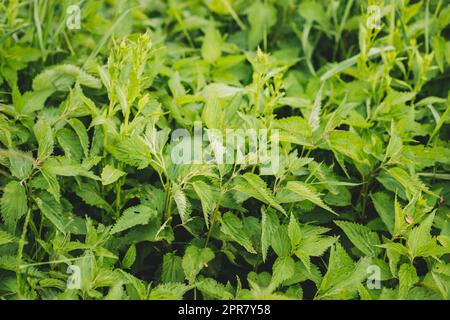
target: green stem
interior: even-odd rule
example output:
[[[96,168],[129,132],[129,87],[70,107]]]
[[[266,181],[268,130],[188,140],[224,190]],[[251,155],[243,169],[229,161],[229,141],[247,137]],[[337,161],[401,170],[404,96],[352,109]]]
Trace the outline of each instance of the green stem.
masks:
[[[20,265],[22,260],[24,247],[25,245],[25,240],[29,222],[30,217],[31,213],[31,207],[30,207],[27,212],[20,240],[19,239],[19,244],[18,251],[16,259],[17,266],[16,275],[17,281],[18,295],[20,299],[22,295],[21,288],[22,288],[21,281],[21,276]]]

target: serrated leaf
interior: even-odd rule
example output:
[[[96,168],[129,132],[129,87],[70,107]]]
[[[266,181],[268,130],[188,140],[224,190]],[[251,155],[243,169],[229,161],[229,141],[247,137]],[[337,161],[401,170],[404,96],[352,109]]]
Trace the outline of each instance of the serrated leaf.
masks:
[[[329,133],[328,142],[332,150],[336,152],[346,156],[355,161],[362,164],[368,164],[367,155],[364,151],[365,141],[355,133],[350,131],[334,130]]]
[[[295,269],[295,264],[294,260],[290,257],[289,256],[286,256],[282,257],[278,257],[275,261],[273,265],[273,273],[270,285],[273,289],[277,288],[282,282],[290,278],[294,275]]]
[[[310,201],[320,207],[332,213],[337,215],[337,213],[331,209],[328,205],[325,204],[318,194],[313,188],[313,187],[302,182],[298,181],[289,181],[286,186],[285,188],[299,195],[306,200]]]
[[[6,244],[11,243],[17,241],[16,237],[12,235],[5,231],[1,230],[0,231],[0,246]]]
[[[394,230],[394,206],[392,205],[393,201],[392,197],[388,194],[384,192],[378,192],[371,195],[372,201],[378,214],[390,233],[393,234]]]
[[[149,295],[149,300],[181,300],[186,292],[191,288],[183,283],[167,283],[159,285],[152,289]]]
[[[129,269],[134,263],[136,259],[136,247],[134,244],[130,246],[122,260],[122,267],[125,269]]]
[[[250,253],[256,253],[249,236],[246,231],[242,222],[237,216],[230,212],[227,212],[222,216],[221,221],[221,232],[222,232],[241,245]]]
[[[68,122],[72,128],[76,133],[78,137],[84,153],[84,157],[88,157],[89,153],[89,139],[88,134],[86,128],[83,123],[79,120],[75,118],[71,118],[73,119],[68,120]]]
[[[61,91],[66,91],[70,89],[74,82],[78,82],[82,85],[93,88],[100,88],[101,84],[100,80],[90,75],[80,68],[76,66],[67,64],[57,66],[47,69],[33,79],[33,88],[35,91],[39,91],[52,89],[54,91],[60,90]]]
[[[34,134],[38,143],[38,160],[42,160],[51,155],[53,151],[54,139],[51,126],[49,121],[41,119],[35,124],[33,128]]]
[[[109,212],[113,212],[113,210],[109,203],[102,196],[96,188],[94,184],[86,183],[81,183],[75,187],[75,192],[77,196],[81,198],[84,202],[88,204],[105,210]]]
[[[196,282],[196,286],[198,290],[202,292],[206,297],[215,299],[224,300],[229,300],[233,298],[233,295],[229,292],[226,289],[224,285],[211,278],[204,278]]]
[[[221,50],[222,40],[220,34],[217,30],[212,24],[209,24],[205,31],[205,35],[203,41],[201,49],[201,53],[204,59],[209,63],[214,63],[221,55]]]
[[[63,218],[63,214],[61,205],[57,203],[55,199],[48,194],[44,194],[39,195],[41,196],[35,198],[35,201],[43,215],[63,234],[67,234],[68,231],[67,226]]]
[[[407,298],[407,295],[409,291],[419,280],[414,267],[408,264],[402,264],[398,272],[399,282],[398,300],[403,300]]]
[[[111,234],[115,234],[139,225],[144,225],[149,223],[150,219],[155,218],[157,215],[156,211],[151,208],[144,205],[138,205],[129,208],[125,210],[119,218],[116,223],[111,230]]]
[[[196,181],[195,180],[192,184],[193,188],[200,200],[205,221],[207,227],[209,230],[209,217],[215,205],[215,201],[213,192],[210,186],[206,183],[200,180]]]
[[[184,278],[184,274],[182,264],[182,258],[172,253],[168,253],[164,255],[163,260],[161,276],[161,282],[165,283],[176,282],[183,282]]]
[[[0,204],[2,216],[4,222],[7,230],[13,234],[15,233],[17,223],[20,218],[24,216],[28,209],[27,198],[26,191],[23,185],[16,181],[12,181],[5,185],[3,190],[3,194],[0,200]]]
[[[103,185],[107,185],[111,184],[115,182],[121,177],[125,175],[125,174],[126,173],[121,170],[117,169],[110,165],[106,165],[103,169],[101,175],[101,180]]]
[[[252,173],[246,173],[242,176],[246,181],[235,186],[235,189],[241,192],[257,199],[267,204],[284,213],[286,211],[278,204],[273,195],[268,189],[264,181],[258,176]]]
[[[261,211],[262,216],[261,223],[261,250],[264,263],[268,255],[267,254],[268,250],[271,245],[272,241],[272,237],[274,233],[277,229],[279,225],[278,217],[271,211],[267,211],[263,209]]]
[[[197,276],[200,271],[205,267],[207,267],[207,263],[215,257],[214,252],[209,248],[203,248],[201,249],[193,245],[189,245],[186,250],[182,260],[182,265],[186,278],[190,283],[194,283]]]
[[[367,256],[375,257],[380,254],[380,250],[377,246],[380,242],[378,235],[369,228],[365,226],[358,224],[346,221],[335,221],[335,224],[339,226],[344,232],[350,240],[355,246],[357,248]]]
[[[173,193],[173,200],[175,201],[177,208],[178,212],[183,223],[186,223],[189,217],[190,213],[190,205],[186,196],[184,192],[182,191],[180,187],[176,187]]]
[[[295,218],[293,214],[291,214],[290,219],[290,221],[288,227],[288,234],[291,241],[291,245],[292,247],[296,247],[300,242],[302,237],[300,227],[297,220]]]

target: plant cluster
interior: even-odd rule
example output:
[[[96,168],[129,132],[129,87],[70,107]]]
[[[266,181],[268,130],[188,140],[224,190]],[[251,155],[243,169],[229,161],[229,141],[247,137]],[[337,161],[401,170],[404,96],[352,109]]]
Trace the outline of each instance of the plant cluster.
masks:
[[[8,0],[0,2],[0,299],[450,299],[450,3],[446,0],[151,0],[101,0],[95,1]],[[193,133],[197,122],[208,132],[254,129],[277,133],[278,171],[263,175],[261,162],[222,163],[215,161],[176,163],[171,155],[178,142],[170,135],[178,128]]]

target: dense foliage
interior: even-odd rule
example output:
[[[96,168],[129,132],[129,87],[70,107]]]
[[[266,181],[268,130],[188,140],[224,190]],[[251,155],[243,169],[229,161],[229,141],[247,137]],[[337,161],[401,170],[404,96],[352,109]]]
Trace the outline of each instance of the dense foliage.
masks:
[[[450,299],[450,5],[448,0],[389,0],[383,1],[339,0],[102,0],[98,1],[10,0],[0,2],[0,299]],[[262,163],[221,163],[210,161],[188,164],[175,163],[171,155],[176,143],[170,134],[181,127],[193,133],[197,122],[207,132],[246,129],[263,129],[279,133],[279,171],[262,175]],[[373,5],[379,6],[380,21],[374,16]]]

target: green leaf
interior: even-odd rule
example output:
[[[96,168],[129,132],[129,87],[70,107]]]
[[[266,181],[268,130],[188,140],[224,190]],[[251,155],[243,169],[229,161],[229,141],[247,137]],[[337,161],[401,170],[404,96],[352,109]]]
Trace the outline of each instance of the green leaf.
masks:
[[[141,169],[145,168],[149,166],[151,161],[151,153],[148,146],[145,143],[142,138],[136,135],[132,135],[132,136],[125,138],[118,139],[120,138],[115,139],[105,146],[108,152],[109,152],[118,160],[127,164]]]
[[[445,38],[444,38],[440,36],[435,36],[434,39],[433,44],[433,48],[434,50],[436,63],[438,64],[439,68],[442,73],[444,72],[445,61],[446,43]]]
[[[58,176],[82,176],[90,178],[94,180],[100,180],[100,178],[95,175],[91,172],[83,167],[82,165],[75,161],[71,159],[63,157],[54,157],[47,159],[44,163],[42,167],[45,171],[51,174]]]
[[[113,212],[113,210],[109,203],[102,196],[97,189],[94,184],[86,183],[82,183],[77,185],[74,191],[75,191],[76,195],[82,199],[85,203],[105,210],[109,212]]]
[[[431,229],[435,215],[435,211],[434,211],[426,217],[424,221],[421,222],[419,226],[413,228],[410,233],[407,240],[407,244],[409,255],[413,260],[416,257],[425,257],[432,256],[437,257],[445,253],[445,250],[441,247],[437,245],[436,238],[431,235]]]
[[[186,292],[191,288],[183,283],[167,283],[159,285],[152,289],[149,295],[148,300],[181,300]]]
[[[346,221],[335,221],[335,224],[339,226],[344,232],[350,240],[355,246],[357,248],[367,256],[375,257],[379,255],[381,251],[377,246],[380,242],[378,235],[369,228],[365,226],[350,222]]]
[[[295,269],[295,264],[294,260],[290,257],[289,256],[286,256],[282,257],[278,257],[275,261],[273,265],[273,273],[270,285],[273,289],[277,288],[282,282],[290,278],[294,275]]]
[[[89,153],[89,139],[88,134],[86,128],[83,123],[79,120],[75,118],[71,118],[73,119],[68,120],[68,122],[72,128],[76,133],[78,137],[84,153],[84,157],[88,157]]]
[[[26,178],[31,174],[33,166],[33,162],[31,161],[32,157],[31,159],[20,156],[10,156],[9,159],[10,164],[10,168],[12,175],[21,180],[25,179]]]
[[[394,230],[394,213],[393,198],[388,194],[384,192],[378,192],[371,195],[372,201],[378,214],[390,233],[393,234]]]
[[[247,233],[241,220],[237,216],[230,212],[227,212],[222,216],[221,221],[221,232],[222,232],[241,245],[250,253],[257,253],[253,247],[250,237]]]
[[[179,186],[176,186],[173,193],[173,198],[176,204],[178,212],[182,221],[182,223],[186,223],[188,220],[190,213],[190,204],[185,194],[181,189]]]
[[[267,257],[267,253],[270,246],[271,246],[273,233],[275,233],[279,225],[278,219],[275,213],[272,211],[262,209],[261,212],[262,216],[261,223],[261,250],[264,263]]]
[[[34,78],[33,83],[33,88],[35,91],[39,91],[52,89],[54,91],[66,91],[70,89],[72,85],[76,82],[80,83],[82,85],[93,88],[100,88],[101,84],[100,80],[90,75],[80,68],[76,66],[67,64],[68,65],[63,65],[55,66],[46,70]]]
[[[259,0],[254,2],[247,10],[248,18],[251,27],[248,36],[248,49],[253,50],[264,37],[266,35],[269,33],[271,28],[276,24],[277,18],[276,13],[277,15],[276,9],[271,5],[267,3],[263,3]]]
[[[202,279],[196,282],[196,287],[205,297],[206,298],[210,298],[222,300],[229,300],[233,298],[232,294],[226,290],[226,287],[222,284],[211,278],[202,278]]]
[[[183,282],[184,278],[184,274],[182,264],[182,257],[177,256],[173,253],[168,253],[164,255],[163,260],[161,276],[161,282],[165,283],[178,282]]]
[[[72,159],[78,162],[80,161],[83,155],[83,151],[78,137],[72,129],[68,128],[63,128],[57,131],[56,136],[58,143],[64,151],[65,156],[70,159]]]
[[[205,267],[207,267],[207,263],[215,257],[214,252],[209,248],[203,248],[201,249],[193,245],[189,245],[186,250],[182,260],[182,265],[186,278],[190,283],[194,283],[197,276],[201,270]]]
[[[289,256],[291,252],[291,245],[287,230],[288,229],[284,226],[279,225],[274,231],[271,238],[271,246],[275,252],[279,257]]]
[[[206,225],[209,230],[209,217],[211,213],[215,206],[215,201],[213,191],[209,185],[203,181],[199,180],[198,181],[194,181],[192,184],[193,188],[200,200],[201,204]]]
[[[300,196],[305,200],[307,200],[328,211],[336,215],[338,214],[334,211],[327,205],[322,200],[312,186],[308,185],[305,183],[298,181],[289,181],[286,186],[286,189],[291,191]]]
[[[15,237],[7,232],[2,230],[0,230],[0,246],[6,244],[11,243],[17,241],[16,237]]]
[[[341,245],[337,243],[331,251],[327,270],[318,289],[316,299],[326,300],[331,299],[353,299],[357,294],[358,283],[359,284],[367,278],[367,268],[370,264],[370,259],[366,258],[363,258],[356,263],[350,258]]]
[[[408,293],[410,290],[419,280],[414,267],[408,264],[402,264],[400,268],[398,273],[399,283],[398,299],[403,300],[407,298]]]
[[[321,26],[324,31],[328,31],[330,27],[328,17],[321,4],[314,1],[305,1],[307,2],[302,2],[298,8],[298,11],[302,17],[308,21],[315,21]]]
[[[55,199],[48,194],[44,193],[34,199],[43,215],[58,229],[61,233],[66,234],[68,233],[68,229],[64,218],[61,205],[57,203]]]
[[[275,129],[280,129],[279,138],[280,141],[293,143],[310,147],[314,146],[312,139],[312,129],[309,124],[304,118],[297,116],[292,116],[294,117],[289,117],[275,120],[273,124]]]
[[[220,34],[217,30],[212,24],[208,24],[208,26],[205,31],[205,35],[201,49],[201,53],[204,59],[209,63],[213,63],[221,56],[222,52],[221,48],[222,44],[222,40]]]
[[[386,172],[403,186],[409,199],[410,199],[417,193],[422,191],[431,194],[435,195],[430,192],[428,188],[421,182],[417,176],[408,174],[404,169],[397,167],[394,168],[388,169],[387,168]]]
[[[15,233],[17,223],[20,218],[24,216],[28,209],[27,198],[26,191],[23,185],[16,181],[12,181],[5,185],[2,196],[0,200],[0,204],[2,216],[2,218],[8,231],[13,234]]]
[[[236,185],[235,189],[245,194],[255,198],[267,204],[284,213],[286,211],[278,204],[273,195],[267,187],[264,181],[258,176],[252,173],[245,173],[242,177],[246,180],[241,183]]]
[[[125,269],[129,269],[134,263],[136,259],[136,247],[134,244],[130,246],[122,260],[122,267]]]
[[[302,237],[299,223],[298,222],[295,218],[293,214],[291,212],[290,221],[288,227],[288,234],[291,241],[291,245],[294,249],[300,242]]]
[[[158,215],[155,210],[147,206],[143,205],[139,205],[128,208],[124,211],[111,230],[111,234],[115,234],[139,225],[144,225],[149,223],[150,219],[154,218]]]
[[[101,180],[103,185],[107,185],[111,184],[115,182],[121,177],[125,175],[126,173],[118,169],[117,169],[110,165],[106,165],[103,169],[101,175]]]
[[[38,143],[38,160],[42,160],[51,155],[53,151],[54,139],[51,126],[49,121],[41,119],[35,124],[33,129],[36,139]]]
[[[364,151],[365,144],[364,140],[357,135],[357,134],[350,131],[334,130],[329,133],[328,142],[332,150],[338,153],[342,154],[359,163],[364,164],[368,164],[368,155]]]

